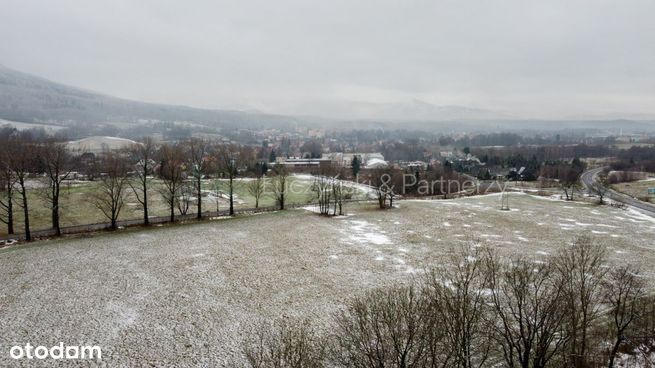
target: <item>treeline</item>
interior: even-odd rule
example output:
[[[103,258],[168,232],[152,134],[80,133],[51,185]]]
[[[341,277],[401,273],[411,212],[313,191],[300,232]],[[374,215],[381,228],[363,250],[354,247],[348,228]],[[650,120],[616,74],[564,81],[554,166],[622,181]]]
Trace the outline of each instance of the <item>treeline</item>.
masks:
[[[451,163],[447,162],[443,165],[437,164],[428,166],[426,170],[403,169],[396,167],[388,167],[372,169],[363,169],[357,177],[357,181],[370,187],[377,199],[380,209],[392,208],[394,201],[401,196],[442,196],[446,199],[452,195],[461,194],[464,190],[473,189],[465,185],[471,179],[455,171]]]
[[[459,149],[464,153],[471,153],[490,165],[512,167],[511,161],[523,160],[527,161],[533,158],[540,161],[551,160],[557,160],[576,157],[602,157],[611,156],[619,152],[606,145],[566,144],[556,139],[527,138],[513,133],[496,133],[462,137],[456,139],[449,136],[433,136],[427,135],[420,137],[404,139],[391,139],[379,142],[365,147],[370,150],[381,152],[388,160],[401,160],[406,161],[425,160],[431,158],[438,158],[438,152],[454,148]]]
[[[327,133],[324,138],[314,143],[332,151],[359,152],[380,152],[390,161],[425,161],[439,157],[441,151],[459,150],[464,153],[472,153],[492,165],[512,165],[505,160],[513,156],[522,156],[529,160],[534,157],[541,161],[548,160],[557,160],[576,157],[602,157],[614,155],[618,150],[611,148],[609,142],[600,142],[596,144],[583,144],[581,137],[561,136],[557,134],[528,136],[514,133],[494,133],[451,136],[422,131],[402,130],[341,130]],[[283,145],[280,149],[281,154],[289,153]],[[301,148],[301,153],[310,152]]]
[[[448,263],[407,285],[375,289],[355,298],[323,321],[287,320],[261,324],[246,337],[243,343],[243,356],[249,367],[362,367],[416,367],[520,367],[524,368],[648,366],[655,348],[655,307],[650,285],[638,269],[608,262],[606,249],[585,236],[547,257],[538,260],[525,257],[502,258],[489,249],[473,245],[453,254]]]
[[[633,146],[630,149],[618,152],[615,159],[611,165],[612,170],[623,171],[638,171],[655,172],[655,147],[642,147]]]
[[[19,132],[15,127],[8,125],[0,127],[0,136],[4,136],[18,134],[41,138],[50,137],[56,140],[62,140],[67,139],[74,140],[92,136],[112,136],[126,138],[130,138],[147,136],[160,133],[164,140],[174,141],[179,140],[188,139],[192,137],[192,130],[196,135],[201,134],[209,134],[218,135],[220,129],[213,128],[200,125],[196,126],[182,123],[168,122],[143,122],[143,123],[127,125],[122,127],[117,126],[110,123],[70,123],[65,126],[52,126],[59,129],[49,134],[44,128],[34,128],[23,130]]]
[[[93,204],[109,221],[114,230],[128,194],[132,193],[142,208],[144,225],[149,225],[149,206],[152,194],[161,196],[167,205],[171,222],[175,221],[176,212],[184,216],[194,207],[198,219],[203,215],[203,197],[202,178],[227,178],[230,216],[234,213],[234,179],[242,174],[256,178],[249,182],[247,190],[255,199],[256,207],[263,193],[264,182],[262,177],[268,170],[267,163],[257,160],[257,152],[250,146],[216,144],[203,139],[192,138],[175,143],[156,144],[152,139],[146,138],[126,149],[115,151],[106,151],[98,155],[87,153],[76,155],[68,149],[66,143],[52,138],[42,138],[19,133],[8,135],[0,135],[0,221],[7,225],[7,232],[13,235],[16,215],[22,215],[25,239],[31,240],[29,191],[34,191],[44,199],[50,209],[51,224],[57,236],[61,234],[61,208],[62,186],[77,175],[98,182],[99,186],[92,198]],[[272,171],[272,186],[277,204],[283,210],[286,199],[286,179],[289,173],[283,165]]]
[[[571,161],[547,162],[540,167],[539,176],[544,179],[549,179],[556,180],[560,187],[564,192],[567,200],[573,200],[574,190],[580,186],[580,177],[586,168],[586,164],[577,158],[572,159]]]
[[[606,146],[580,144],[582,145],[559,145],[537,146],[504,147],[500,148],[472,148],[471,153],[477,156],[483,162],[490,166],[512,167],[521,166],[528,166],[532,163],[572,159],[576,157],[581,158],[606,157],[616,155],[619,151],[614,150]]]

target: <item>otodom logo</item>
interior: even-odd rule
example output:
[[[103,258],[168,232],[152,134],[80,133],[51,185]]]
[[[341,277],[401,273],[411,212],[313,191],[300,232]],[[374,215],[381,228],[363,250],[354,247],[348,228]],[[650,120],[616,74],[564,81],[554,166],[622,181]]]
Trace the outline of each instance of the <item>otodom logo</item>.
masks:
[[[58,343],[60,344],[49,347],[43,346],[33,346],[32,344],[28,343],[23,346],[18,345],[11,347],[9,354],[11,358],[16,360],[23,359],[38,359],[42,360],[47,359],[52,359],[57,360],[61,359],[68,360],[79,359],[102,360],[102,352],[100,346],[80,346],[66,345],[62,342]]]

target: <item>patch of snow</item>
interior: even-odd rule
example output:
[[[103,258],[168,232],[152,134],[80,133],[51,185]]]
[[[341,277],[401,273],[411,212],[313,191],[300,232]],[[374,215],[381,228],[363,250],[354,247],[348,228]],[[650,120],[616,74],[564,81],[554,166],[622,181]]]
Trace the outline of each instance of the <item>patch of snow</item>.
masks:
[[[362,220],[349,220],[345,221],[350,224],[350,230],[349,235],[350,240],[354,241],[358,243],[365,243],[379,245],[387,244],[391,244],[390,239],[385,235],[380,233],[380,229],[376,226],[366,221]]]

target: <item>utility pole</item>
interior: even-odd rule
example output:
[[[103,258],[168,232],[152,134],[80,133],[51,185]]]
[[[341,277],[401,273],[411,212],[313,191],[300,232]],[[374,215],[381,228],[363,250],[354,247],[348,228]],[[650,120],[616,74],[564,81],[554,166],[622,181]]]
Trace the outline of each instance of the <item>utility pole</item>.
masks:
[[[503,185],[501,189],[501,205],[500,210],[506,211],[510,211],[509,204],[509,194],[506,190],[506,182],[503,182]]]

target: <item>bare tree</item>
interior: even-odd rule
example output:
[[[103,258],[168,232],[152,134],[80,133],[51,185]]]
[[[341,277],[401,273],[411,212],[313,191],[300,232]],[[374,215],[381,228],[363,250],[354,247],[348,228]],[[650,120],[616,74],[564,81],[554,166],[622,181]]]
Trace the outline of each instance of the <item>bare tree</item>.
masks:
[[[148,195],[150,184],[150,177],[153,173],[155,164],[156,152],[155,144],[153,139],[149,137],[144,137],[141,142],[132,146],[129,150],[134,164],[135,182],[131,180],[128,182],[138,202],[141,204],[143,212],[143,221],[145,226],[149,226],[149,208]]]
[[[347,189],[344,185],[343,181],[338,179],[334,179],[332,185],[332,195],[334,199],[334,207],[333,212],[334,216],[339,215],[339,216],[344,215],[343,207],[344,199],[346,195]]]
[[[103,174],[100,179],[100,186],[93,196],[93,201],[96,208],[101,211],[106,218],[110,221],[112,230],[117,229],[117,221],[124,204],[126,196],[126,191],[129,185],[127,160],[124,156],[114,152],[107,152],[103,155],[102,172]]]
[[[603,205],[605,196],[609,189],[608,173],[604,171],[599,173],[592,184],[592,188],[594,192],[598,195],[599,199],[599,204]]]
[[[400,367],[404,368],[415,367],[428,367],[430,360],[429,338],[432,327],[427,319],[429,300],[425,298],[413,287],[396,287],[387,289],[379,289],[368,292],[364,297],[354,299],[335,319],[336,331],[334,336],[335,358],[343,367]]]
[[[276,175],[273,179],[273,188],[276,201],[280,210],[284,210],[287,197],[287,191],[288,187],[287,183],[287,179],[290,174],[286,166],[282,165],[276,165],[273,171]]]
[[[340,179],[345,177],[351,171],[342,166],[335,166],[331,168],[332,184],[333,210],[333,215],[344,215],[344,200],[352,197],[352,187],[345,184],[344,180]]]
[[[14,197],[14,187],[16,184],[16,178],[13,171],[10,166],[8,157],[9,151],[7,147],[8,142],[2,142],[0,149],[0,190],[3,194],[2,198],[0,198],[0,221],[7,225],[7,232],[9,235],[14,234],[14,211],[13,207]]]
[[[16,190],[20,194],[21,198],[20,204],[23,210],[24,220],[24,228],[25,238],[28,242],[32,240],[30,228],[28,191],[26,182],[30,172],[34,169],[35,165],[33,154],[35,144],[28,139],[20,138],[11,139],[13,140],[7,146],[8,152],[7,157],[8,165],[12,170],[18,186]]]
[[[560,250],[553,262],[563,283],[563,298],[566,302],[569,331],[571,337],[568,352],[571,362],[575,366],[582,366],[587,358],[590,341],[589,331],[598,317],[601,304],[600,290],[606,270],[603,266],[606,259],[606,250],[603,246],[593,243],[591,238],[583,236],[576,239],[573,244]]]
[[[189,151],[189,157],[191,166],[190,168],[192,176],[194,180],[194,185],[197,209],[197,219],[202,219],[202,179],[207,174],[209,165],[208,154],[209,144],[206,140],[199,138],[191,138],[187,143]]]
[[[560,185],[565,194],[567,200],[573,200],[573,196],[575,191],[580,185],[579,179],[584,169],[584,164],[578,158],[574,158],[570,164],[561,165],[558,169],[559,178],[558,176]]]
[[[332,187],[334,184],[333,179],[327,176],[321,175],[315,177],[311,187],[315,194],[319,207],[319,213],[322,215],[329,215],[330,207],[332,196]]]
[[[220,186],[220,182],[216,180],[214,180],[211,185],[212,191],[212,195],[213,195],[216,207],[216,212],[218,215],[219,211],[220,199],[221,195]]]
[[[473,368],[485,366],[490,356],[491,348],[491,340],[485,325],[489,308],[485,299],[485,295],[489,282],[485,266],[483,249],[471,245],[462,248],[453,253],[449,266],[439,272],[433,272],[429,275],[427,285],[427,293],[434,304],[432,308],[438,321],[441,321],[440,327],[445,335],[441,353],[448,367]]]
[[[66,146],[66,144],[49,139],[39,147],[39,162],[46,174],[45,179],[47,187],[44,192],[44,196],[50,204],[52,228],[55,229],[56,235],[61,235],[60,220],[60,204],[61,188],[62,182],[68,178],[73,167],[72,162],[72,157]]]
[[[381,209],[387,209],[387,200],[389,192],[393,190],[391,187],[390,180],[391,178],[386,168],[379,168],[372,171],[370,175],[370,185],[375,189],[379,207]]]
[[[272,324],[260,324],[246,339],[243,344],[243,352],[249,367],[254,368],[320,368],[325,367],[326,348],[324,342],[314,331],[308,321],[297,322],[280,320]]]
[[[631,324],[630,329],[630,337],[625,336],[632,344],[637,346],[636,351],[638,351],[643,359],[647,362],[651,359],[652,353],[655,349],[655,296],[651,294],[647,294],[638,299],[636,308],[639,312],[639,318],[636,318]],[[644,366],[648,367],[650,365],[647,364]]]
[[[610,307],[609,315],[611,320],[610,325],[611,336],[613,340],[612,347],[609,354],[609,360],[608,367],[613,368],[617,354],[621,345],[626,341],[626,332],[636,319],[640,317],[643,312],[640,307],[640,298],[643,297],[645,284],[638,272],[627,267],[621,266],[609,272],[604,284],[605,301]]]
[[[176,206],[178,210],[180,215],[183,216],[187,215],[189,209],[191,204],[194,190],[194,184],[190,183],[184,180],[179,187],[179,193],[175,200]]]
[[[386,185],[390,188],[388,189],[387,194],[389,201],[389,208],[393,208],[393,204],[394,200],[399,194],[403,187],[403,176],[401,171],[390,167],[387,171],[388,179],[389,183]]]
[[[566,200],[573,200],[574,192],[578,184],[579,175],[577,175],[574,171],[570,169],[566,169],[560,178],[560,186],[564,192]]]
[[[255,199],[255,208],[259,208],[259,202],[264,192],[264,180],[265,180],[262,176],[258,176],[250,181],[247,186],[248,193]]]
[[[535,368],[543,368],[548,366],[550,362],[560,354],[565,347],[569,337],[565,325],[567,311],[562,302],[563,286],[553,267],[545,262],[537,263],[533,260],[519,258],[503,264],[491,254],[487,258],[487,269],[489,273],[489,286],[494,313],[490,315],[489,324],[494,332],[493,336],[498,343],[503,357],[508,367]]]
[[[222,173],[228,177],[229,203],[229,216],[234,215],[234,180],[237,175],[238,171],[237,159],[238,151],[236,147],[223,145],[218,147],[217,152],[217,162]]]
[[[175,222],[175,211],[182,184],[185,178],[185,162],[184,151],[177,145],[165,144],[160,147],[158,154],[160,163],[159,172],[159,176],[164,184],[159,190],[169,208],[170,222]]]

